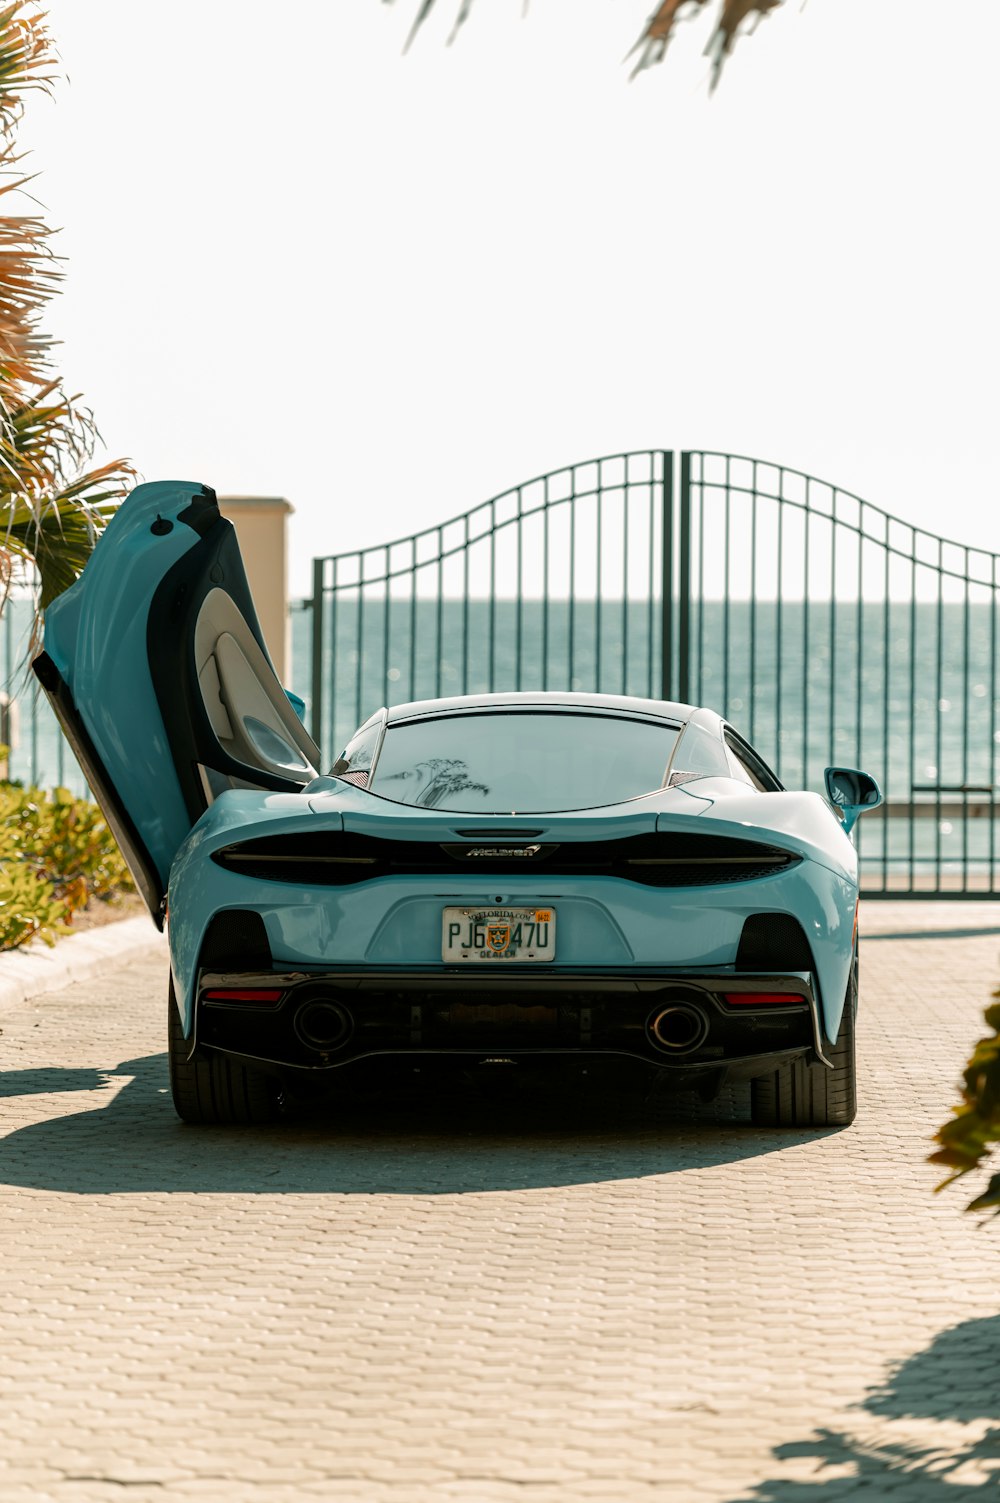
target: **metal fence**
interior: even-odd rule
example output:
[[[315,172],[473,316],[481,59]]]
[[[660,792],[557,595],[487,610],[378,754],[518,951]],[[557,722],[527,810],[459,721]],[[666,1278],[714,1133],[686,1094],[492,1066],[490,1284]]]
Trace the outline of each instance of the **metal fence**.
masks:
[[[692,453],[680,456],[680,518],[687,583],[678,575],[678,683],[686,668],[686,693],[697,701],[718,702],[773,759],[788,786],[818,786],[823,764],[833,761],[868,767],[881,779],[888,803],[858,827],[866,891],[988,895],[998,891],[996,824],[998,559],[993,553],[952,542],[902,521],[859,498],[794,470],[724,454]]]
[[[665,506],[673,486],[672,455],[655,450],[603,458],[563,469],[518,486],[452,520],[389,544],[314,562],[312,698],[313,731],[324,747],[336,749],[360,717],[383,704],[450,694],[507,689],[590,688],[657,696],[662,690],[663,572]]]
[[[862,765],[881,779],[888,804],[858,825],[864,889],[870,895],[1000,896],[996,779],[998,750],[998,557],[986,550],[947,541],[803,472],[750,458],[706,451],[647,450],[580,463],[524,483],[447,522],[388,544],[314,562],[313,600],[292,604],[293,688],[310,700],[313,731],[331,759],[357,724],[381,704],[492,689],[597,689],[713,705],[750,738],[788,786],[820,788],[826,764]],[[33,609],[27,586],[11,594],[0,617],[0,741],[11,746],[7,774],[24,782],[86,791],[83,777],[25,666]]]
[[[19,583],[11,588],[0,614],[0,745],[8,748],[6,761],[0,753],[0,774],[28,785],[44,787],[66,786],[80,796],[86,792],[85,779],[28,667],[35,618],[34,591],[28,583]]]
[[[632,693],[713,705],[746,733],[788,786],[820,788],[826,764],[863,765],[883,782],[887,806],[859,826],[864,889],[870,895],[1000,896],[996,834],[997,680],[997,556],[917,529],[842,489],[784,466],[712,451],[650,450],[601,458],[540,476],[440,525],[387,544],[314,562],[311,694],[314,736],[333,755],[363,717],[384,703],[483,690],[573,688]]]

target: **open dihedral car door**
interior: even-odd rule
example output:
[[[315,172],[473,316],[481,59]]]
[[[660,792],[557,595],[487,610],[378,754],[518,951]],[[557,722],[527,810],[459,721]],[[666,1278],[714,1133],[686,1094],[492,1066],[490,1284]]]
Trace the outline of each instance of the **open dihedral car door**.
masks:
[[[138,886],[159,926],[170,869],[178,848],[198,817],[222,791],[234,787],[293,792],[315,778],[319,754],[278,681],[263,641],[233,526],[221,514],[211,489],[181,481],[142,484],[128,496],[101,537],[80,579],[47,609],[43,652],[33,665],[121,847]]]

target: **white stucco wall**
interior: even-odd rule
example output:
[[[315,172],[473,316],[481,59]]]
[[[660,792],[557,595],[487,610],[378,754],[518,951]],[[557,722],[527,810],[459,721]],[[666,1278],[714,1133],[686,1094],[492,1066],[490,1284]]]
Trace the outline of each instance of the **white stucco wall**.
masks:
[[[221,512],[234,524],[262,631],[277,672],[286,688],[290,682],[290,642],[287,630],[287,561],[286,528],[287,518],[295,509],[282,497],[219,496]]]

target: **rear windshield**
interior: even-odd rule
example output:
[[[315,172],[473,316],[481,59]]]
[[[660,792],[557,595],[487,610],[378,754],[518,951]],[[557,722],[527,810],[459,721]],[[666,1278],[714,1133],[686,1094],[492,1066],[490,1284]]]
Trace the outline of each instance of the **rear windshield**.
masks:
[[[402,803],[472,813],[538,813],[597,807],[636,797],[661,788],[680,727],[618,716],[556,712],[505,712],[440,717],[388,727],[370,785],[373,792]]]

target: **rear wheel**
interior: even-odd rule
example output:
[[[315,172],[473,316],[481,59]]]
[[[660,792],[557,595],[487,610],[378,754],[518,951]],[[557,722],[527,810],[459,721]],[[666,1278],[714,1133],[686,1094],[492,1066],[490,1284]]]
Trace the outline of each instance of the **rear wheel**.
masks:
[[[189,1048],[184,1036],[171,978],[168,1003],[168,1055],[170,1086],[175,1110],[183,1121],[190,1124],[240,1124],[269,1122],[277,1116],[279,1107],[277,1082],[263,1072],[248,1068],[221,1055],[195,1056],[188,1058]]]
[[[833,1069],[820,1064],[808,1064],[801,1058],[751,1081],[751,1113],[753,1124],[761,1126],[833,1127],[850,1125],[856,1114],[855,1021],[857,1006],[857,960],[855,956],[837,1040],[828,1053]]]

